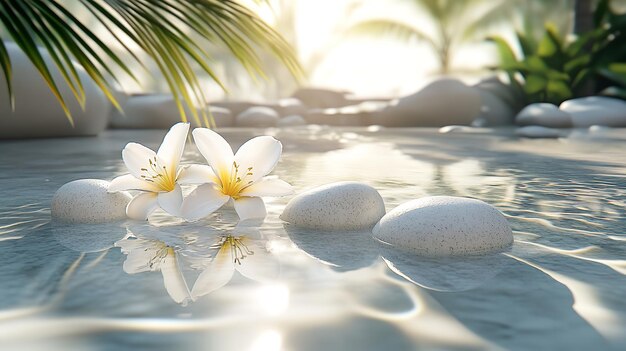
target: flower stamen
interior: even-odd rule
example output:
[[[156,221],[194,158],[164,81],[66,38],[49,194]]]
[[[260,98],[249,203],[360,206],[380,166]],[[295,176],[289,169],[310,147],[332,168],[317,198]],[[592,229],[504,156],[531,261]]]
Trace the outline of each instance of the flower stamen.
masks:
[[[218,244],[212,246],[212,248],[226,249],[230,250],[231,256],[233,259],[233,263],[240,265],[242,260],[249,256],[254,255],[254,251],[251,250],[244,242],[244,237],[236,237],[229,235],[221,238]]]
[[[158,186],[161,190],[169,192],[175,189],[176,177],[168,171],[167,167],[159,165],[157,157],[156,156],[148,159],[150,168],[143,168],[139,169],[145,174],[141,174],[141,178],[146,181],[154,183]]]
[[[240,166],[235,160],[231,166],[231,169],[228,177],[224,177],[221,181],[221,189],[222,193],[231,197],[234,199],[238,199],[241,191],[254,182],[252,180],[246,181],[246,178],[253,176],[253,167],[248,167],[245,173],[239,171]]]

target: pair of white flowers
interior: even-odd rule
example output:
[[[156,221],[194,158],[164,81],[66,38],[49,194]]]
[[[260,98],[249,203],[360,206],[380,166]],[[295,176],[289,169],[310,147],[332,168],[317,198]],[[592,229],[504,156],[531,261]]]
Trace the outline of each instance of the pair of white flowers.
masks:
[[[212,213],[232,199],[237,213],[241,220],[266,217],[266,212],[262,196],[283,196],[293,193],[292,186],[276,177],[267,176],[279,161],[282,150],[282,143],[270,136],[257,137],[245,142],[235,154],[227,141],[214,131],[204,128],[195,128],[192,134],[197,148],[207,161],[209,165],[179,165],[181,160],[189,130],[189,123],[178,123],[170,129],[156,153],[142,145],[135,143],[128,143],[122,151],[122,158],[130,173],[113,179],[109,187],[109,192],[136,190],[142,192],[131,200],[126,209],[128,217],[139,220],[144,220],[159,207],[170,214],[190,220],[197,220]],[[181,185],[199,185],[184,199]]]

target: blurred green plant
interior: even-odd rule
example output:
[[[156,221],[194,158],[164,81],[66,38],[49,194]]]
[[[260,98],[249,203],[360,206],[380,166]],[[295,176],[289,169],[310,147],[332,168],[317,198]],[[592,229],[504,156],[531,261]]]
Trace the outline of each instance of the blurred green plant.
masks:
[[[209,65],[211,56],[194,37],[199,37],[210,42],[225,45],[251,75],[264,77],[262,62],[257,52],[259,48],[270,52],[285,65],[296,78],[302,77],[302,70],[290,46],[281,36],[249,9],[233,0],[75,0],[108,31],[112,39],[121,45],[141,66],[146,67],[128,45],[133,43],[143,50],[155,62],[162,73],[175,99],[182,121],[188,121],[183,105],[187,105],[197,123],[210,126],[209,118],[204,114],[199,115],[193,105],[206,105],[208,101],[192,68],[195,63],[225,90],[224,86]],[[121,109],[113,94],[109,77],[119,83],[112,67],[116,66],[131,77],[137,79],[129,67],[92,28],[76,17],[63,2],[55,0],[0,0],[0,28],[20,47],[37,69],[61,105],[69,121],[73,124],[73,120],[64,98],[60,93],[49,67],[40,50],[46,50],[79,104],[84,107],[85,95],[75,64],[79,64],[104,93],[116,108]],[[5,76],[12,109],[15,105],[12,83],[11,61],[4,43],[0,39],[0,66]]]
[[[579,34],[574,40],[568,40],[559,34],[553,25],[546,24],[544,37],[537,42],[518,32],[516,37],[523,57],[518,58],[507,41],[501,37],[492,37],[488,39],[496,45],[500,58],[500,62],[497,68],[507,74],[511,85],[523,98],[520,103],[546,102],[558,104],[568,99],[582,95],[585,85],[590,81],[595,83],[594,93],[598,93],[626,98],[626,14],[619,14],[611,10],[611,0],[601,0],[597,5],[593,15],[594,30]]]

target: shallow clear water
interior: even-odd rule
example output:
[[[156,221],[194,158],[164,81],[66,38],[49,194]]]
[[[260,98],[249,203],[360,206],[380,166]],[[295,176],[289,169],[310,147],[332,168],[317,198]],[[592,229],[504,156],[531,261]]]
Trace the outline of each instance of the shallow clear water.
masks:
[[[98,138],[0,142],[0,350],[183,350],[212,349],[241,350],[303,350],[526,349],[617,350],[626,348],[626,153],[626,133],[617,131],[598,139],[585,135],[559,140],[518,140],[507,130],[488,133],[442,135],[431,129],[331,129],[311,127],[279,131],[227,130],[222,133],[235,148],[256,134],[271,133],[284,143],[284,155],[274,173],[294,185],[298,191],[335,181],[357,179],[378,188],[389,210],[402,202],[428,195],[452,195],[474,197],[493,204],[507,215],[516,239],[510,251],[500,254],[452,259],[428,259],[380,246],[365,233],[332,233],[297,230],[285,225],[277,218],[288,199],[267,200],[269,215],[263,224],[235,228],[236,215],[228,208],[198,223],[183,223],[159,212],[147,223],[127,222],[92,225],[67,225],[50,222],[49,202],[57,188],[69,181],[81,178],[110,179],[125,172],[119,152],[128,141],[137,141],[156,149],[165,132],[159,131],[110,132]],[[209,292],[216,281],[227,279],[222,271],[206,271],[221,239],[229,235],[246,238],[240,262],[225,268],[238,270],[224,287]],[[184,162],[202,162],[200,155],[188,144]],[[188,301],[188,289],[206,293],[195,301]]]

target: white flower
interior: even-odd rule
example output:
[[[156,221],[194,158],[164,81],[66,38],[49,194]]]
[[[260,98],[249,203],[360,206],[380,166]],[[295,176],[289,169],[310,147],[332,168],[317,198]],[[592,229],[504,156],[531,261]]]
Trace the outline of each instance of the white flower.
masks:
[[[232,235],[219,236],[216,243],[211,247],[217,251],[209,262],[207,267],[198,277],[191,291],[192,300],[212,292],[226,285],[232,278],[236,270],[245,277],[257,281],[261,281],[274,279],[278,276],[280,269],[279,262],[270,254],[266,248],[266,241],[251,235],[236,236]]]
[[[115,243],[115,247],[120,247],[123,254],[128,255],[122,267],[126,273],[131,274],[153,271],[161,271],[166,289],[171,298],[178,303],[186,304],[191,298],[188,286],[180,269],[176,252],[174,248],[159,240],[136,238],[132,239],[128,237]]]
[[[179,166],[189,129],[189,123],[178,123],[171,128],[166,135],[157,153],[137,143],[128,143],[122,151],[122,158],[130,174],[114,178],[108,189],[109,192],[128,190],[137,190],[142,192],[131,200],[126,209],[129,218],[142,220],[147,219],[148,215],[158,207],[173,215],[179,215],[180,209],[183,199],[182,193],[179,183],[193,183],[199,167],[201,174],[203,166],[189,166],[184,168]]]
[[[265,206],[261,196],[283,196],[293,193],[292,186],[276,177],[264,177],[273,170],[278,161],[282,151],[282,144],[271,136],[262,136],[251,139],[241,146],[235,155],[227,141],[214,131],[204,128],[198,128],[193,131],[194,140],[200,152],[206,159],[211,168],[197,168],[193,178],[196,183],[203,178],[205,184],[199,186],[186,198],[182,206],[181,215],[188,220],[197,220],[215,211],[231,199],[234,200],[234,207],[241,220],[256,218],[264,218],[266,214]]]

